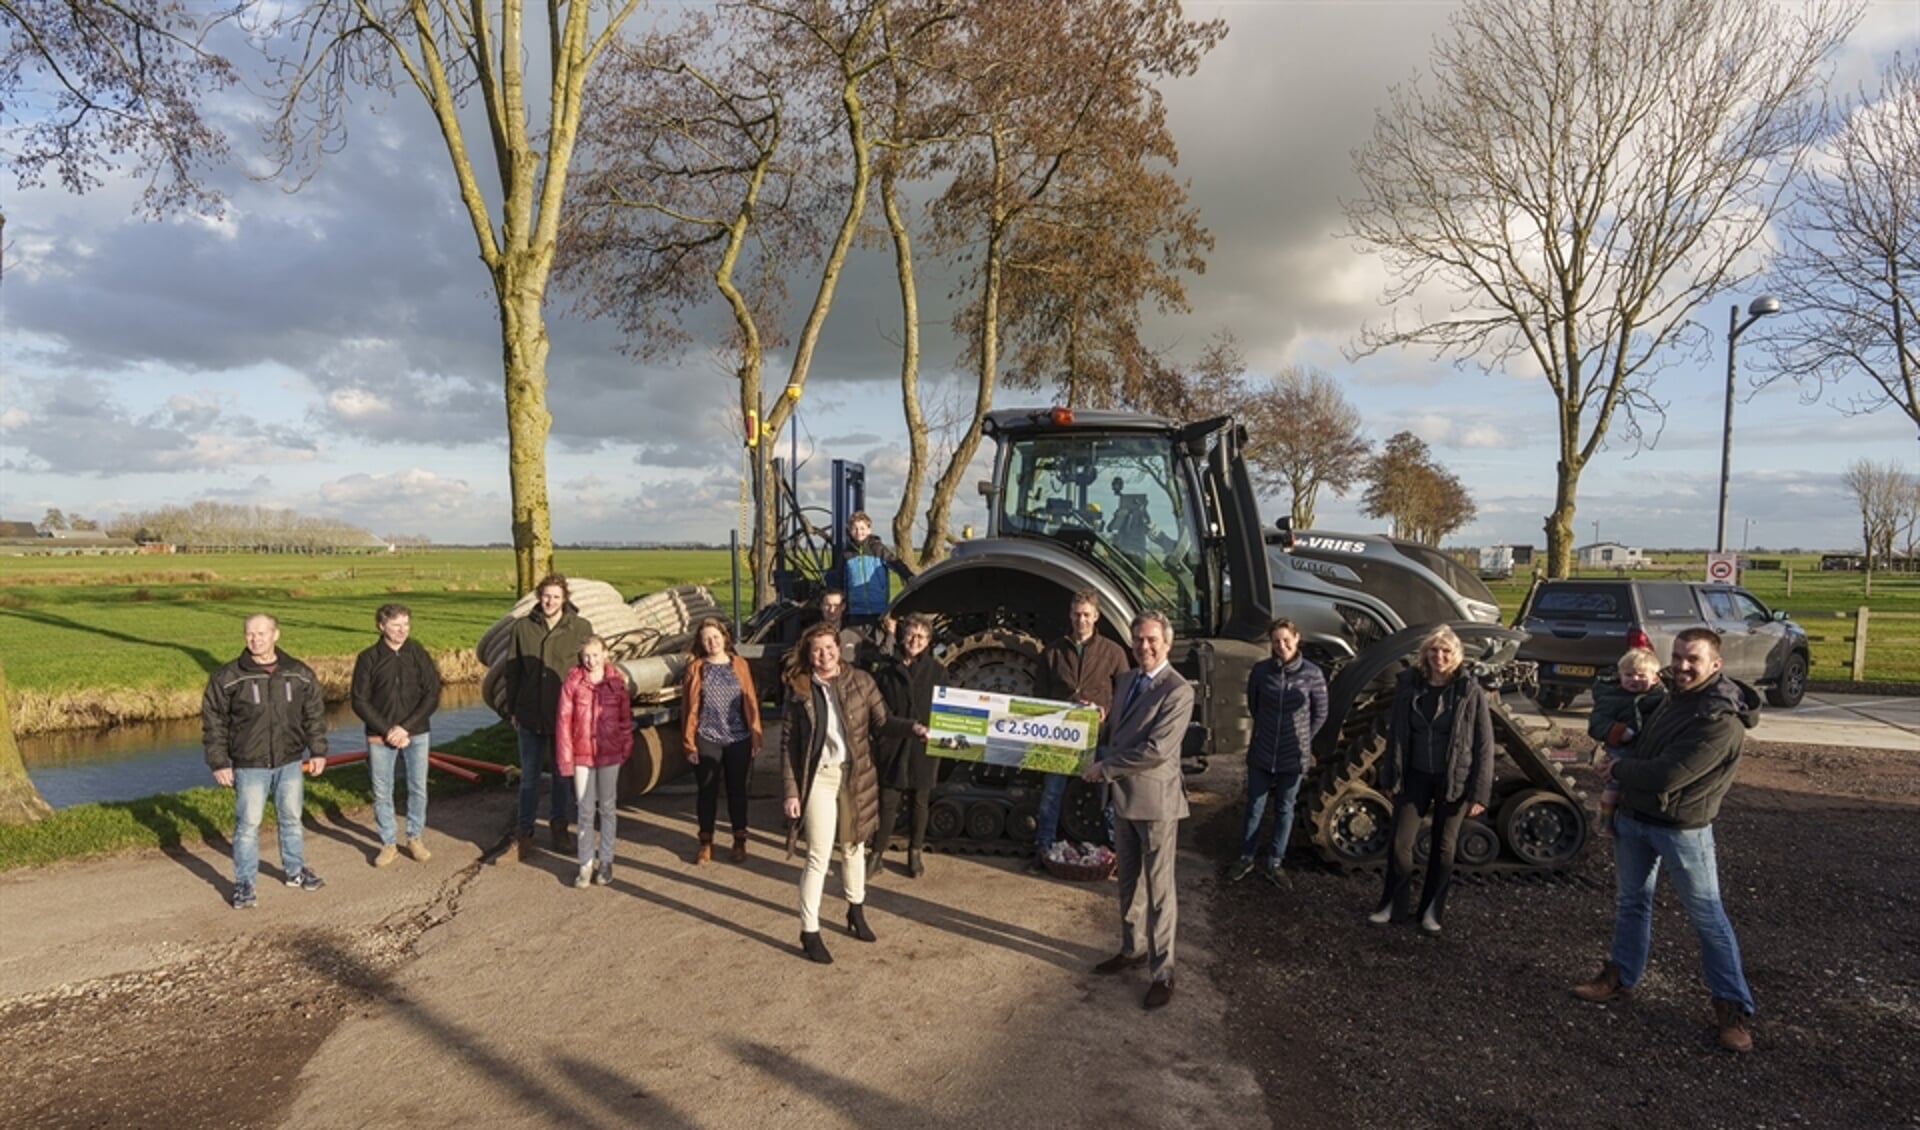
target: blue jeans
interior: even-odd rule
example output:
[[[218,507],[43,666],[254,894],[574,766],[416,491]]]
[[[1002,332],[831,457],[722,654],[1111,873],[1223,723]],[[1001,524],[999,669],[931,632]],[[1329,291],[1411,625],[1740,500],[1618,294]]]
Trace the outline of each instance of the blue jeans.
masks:
[[[535,733],[522,725],[517,732],[521,774],[518,798],[518,831],[529,836],[534,830],[538,804],[541,776],[550,766],[553,743],[552,735]],[[562,784],[556,775],[551,792],[550,820],[554,825],[573,823],[574,798],[571,783]]]
[[[274,769],[256,768],[234,768],[234,777],[236,825],[232,852],[237,885],[249,885],[255,882],[259,866],[259,830],[268,796],[271,791],[276,810],[279,846],[282,869],[289,876],[298,875],[304,867],[302,814],[304,793],[303,762],[295,760]]]
[[[1038,805],[1036,820],[1036,847],[1041,854],[1046,853],[1057,840],[1060,815],[1062,810],[1064,794],[1068,783],[1068,775],[1050,773],[1045,775],[1045,782]]]
[[[1296,799],[1302,777],[1299,771],[1278,773],[1250,764],[1247,770],[1248,798],[1240,856],[1248,859],[1263,854],[1275,867],[1279,866],[1289,843],[1294,817]],[[1273,829],[1264,852],[1258,851],[1258,836],[1270,796],[1275,800]]]
[[[1615,862],[1617,881],[1616,921],[1610,956],[1619,969],[1622,986],[1631,987],[1642,978],[1651,945],[1653,896],[1662,863],[1668,865],[1675,890],[1694,927],[1701,949],[1706,982],[1713,997],[1738,1003],[1748,1015],[1755,1011],[1735,936],[1720,900],[1712,827],[1677,829],[1646,823],[1623,808],[1616,816]]]
[[[430,732],[410,734],[408,745],[399,751],[374,736],[368,738],[368,764],[371,776],[376,827],[382,845],[396,843],[396,828],[393,795],[396,757],[404,758],[407,796],[406,839],[417,839],[424,830],[427,802],[427,779]]]

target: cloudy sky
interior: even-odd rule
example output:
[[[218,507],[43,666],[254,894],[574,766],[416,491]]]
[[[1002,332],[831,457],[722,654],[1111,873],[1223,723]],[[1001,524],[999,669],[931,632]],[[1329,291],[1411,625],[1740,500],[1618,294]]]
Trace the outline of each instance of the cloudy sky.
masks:
[[[424,534],[444,543],[510,539],[498,341],[486,282],[438,140],[411,100],[360,108],[348,143],[297,193],[245,176],[263,167],[254,134],[237,132],[226,216],[145,222],[133,215],[138,185],[117,183],[83,198],[0,185],[8,263],[0,298],[0,518],[37,521],[49,506],[94,517],[205,498],[337,516],[381,534]],[[1312,363],[1339,378],[1376,440],[1410,428],[1472,489],[1481,517],[1454,541],[1538,543],[1552,494],[1553,403],[1540,376],[1497,376],[1408,353],[1348,361],[1342,351],[1380,310],[1381,266],[1339,239],[1341,198],[1357,192],[1350,162],[1389,86],[1419,69],[1451,6],[1442,2],[1249,2],[1188,5],[1195,18],[1225,17],[1232,31],[1196,77],[1166,91],[1192,197],[1219,243],[1205,275],[1189,282],[1193,313],[1155,326],[1159,344],[1190,357],[1216,332],[1232,332],[1255,371]],[[739,514],[741,459],[724,365],[697,349],[670,365],[625,357],[613,327],[566,318],[561,296],[552,328],[550,484],[559,541],[723,540]],[[1851,547],[1859,539],[1839,474],[1859,456],[1916,464],[1914,427],[1896,412],[1853,417],[1778,387],[1737,404],[1729,540],[1760,546]],[[1740,292],[1699,312],[1715,346],[1666,370],[1655,390],[1670,408],[1655,447],[1603,452],[1582,479],[1576,535],[1655,546],[1712,544],[1718,478],[1727,308],[1753,297]],[[883,253],[869,250],[850,267],[798,421],[803,454],[865,461],[871,510],[890,516],[906,448],[891,360],[894,314]],[[1839,63],[1842,86],[1859,86],[1894,49],[1920,50],[1920,0],[1877,0]],[[1322,498],[1321,528],[1377,530],[1350,499]],[[935,364],[953,357],[944,341],[928,349]],[[224,100],[238,128],[244,105]]]

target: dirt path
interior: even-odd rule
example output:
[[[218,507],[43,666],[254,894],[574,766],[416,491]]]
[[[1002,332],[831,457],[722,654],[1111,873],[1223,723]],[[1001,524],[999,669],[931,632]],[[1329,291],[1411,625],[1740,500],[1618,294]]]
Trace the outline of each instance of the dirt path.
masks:
[[[624,813],[615,885],[575,892],[567,860],[484,866],[512,802],[499,792],[435,807],[435,860],[368,869],[366,818],[309,829],[309,855],[330,885],[314,895],[266,884],[255,912],[225,908],[227,861],[208,850],[76,864],[0,878],[0,1096],[9,1126],[336,1126],[961,1127],[1576,1126],[1920,1126],[1911,1086],[1920,1048],[1920,754],[1754,744],[1716,829],[1725,895],[1760,1007],[1757,1054],[1739,1059],[1715,1051],[1690,930],[1663,886],[1650,973],[1630,1005],[1580,1006],[1564,989],[1603,957],[1611,914],[1611,858],[1594,850],[1561,880],[1466,883],[1440,940],[1363,923],[1379,881],[1299,861],[1288,890],[1219,879],[1237,828],[1235,767],[1219,762],[1201,781],[1182,859],[1179,997],[1165,1013],[1141,1012],[1142,977],[1099,978],[1087,970],[1114,947],[1114,891],[1023,876],[1012,860],[938,856],[924,880],[889,874],[869,896],[880,944],[863,946],[839,931],[830,881],[826,931],[838,963],[816,968],[796,955],[795,864],[763,833],[748,864],[691,867],[691,796],[656,796]],[[779,826],[769,798],[756,803],[756,827]]]
[[[0,1108],[34,1126],[390,1125],[783,1127],[1268,1125],[1252,1074],[1218,1051],[1225,1003],[1203,973],[1210,961],[1203,903],[1182,916],[1180,996],[1164,1013],[1142,1013],[1143,977],[1096,978],[1088,967],[1112,951],[1116,928],[1113,886],[1068,884],[1019,874],[1014,860],[939,856],[921,881],[890,873],[868,897],[879,945],[862,945],[838,930],[830,880],[826,930],[837,964],[817,968],[797,956],[796,867],[763,835],[747,865],[689,865],[691,797],[654,797],[623,814],[615,885],[582,892],[570,887],[572,865],[550,855],[537,865],[477,863],[505,821],[510,799],[497,794],[436,807],[436,859],[375,872],[364,865],[367,827],[309,829],[309,856],[330,884],[315,895],[264,884],[258,910],[233,913],[221,902],[227,863],[205,852],[64,866],[0,881],[7,927],[0,948]],[[1183,871],[1206,871],[1208,861],[1187,857]],[[776,823],[768,801],[758,825]]]

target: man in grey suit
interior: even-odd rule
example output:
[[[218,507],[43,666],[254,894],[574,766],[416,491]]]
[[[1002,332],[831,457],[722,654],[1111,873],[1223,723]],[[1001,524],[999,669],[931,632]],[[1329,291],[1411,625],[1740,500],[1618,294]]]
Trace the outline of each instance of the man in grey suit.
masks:
[[[1084,774],[1087,781],[1110,783],[1122,918],[1121,952],[1095,966],[1095,973],[1114,974],[1149,962],[1152,982],[1143,1004],[1149,1010],[1169,1004],[1173,990],[1175,932],[1177,923],[1175,867],[1179,821],[1190,814],[1179,764],[1182,744],[1194,706],[1194,693],[1185,679],[1171,668],[1167,657],[1173,633],[1165,614],[1151,610],[1136,617],[1130,628],[1138,670],[1115,677],[1115,712],[1100,754]]]

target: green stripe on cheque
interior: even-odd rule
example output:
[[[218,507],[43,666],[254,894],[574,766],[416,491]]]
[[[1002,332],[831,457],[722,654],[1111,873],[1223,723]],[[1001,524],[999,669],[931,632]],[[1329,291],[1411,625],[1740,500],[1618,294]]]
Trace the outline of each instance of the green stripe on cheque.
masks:
[[[1078,773],[1086,769],[1098,740],[1098,710],[1065,702],[943,686],[936,688],[928,722],[928,751],[932,755],[1052,773]]]

